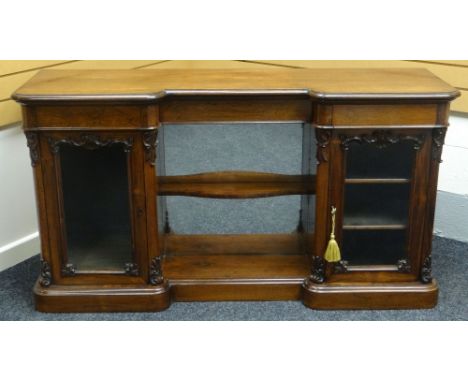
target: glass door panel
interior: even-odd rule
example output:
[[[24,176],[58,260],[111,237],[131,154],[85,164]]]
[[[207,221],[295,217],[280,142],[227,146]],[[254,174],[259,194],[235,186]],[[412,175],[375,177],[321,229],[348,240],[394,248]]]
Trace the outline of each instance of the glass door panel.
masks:
[[[385,142],[367,142],[363,140],[351,141],[345,151],[345,169],[342,244],[343,259],[351,265],[396,265],[400,259],[407,259],[407,234],[411,188],[411,179],[415,155],[414,142],[392,138]]]
[[[64,144],[60,149],[60,157],[63,203],[66,232],[67,262],[78,272],[102,271],[123,272],[127,263],[132,263],[132,237],[130,213],[129,184],[127,158],[123,145],[119,144],[93,149],[87,149]]]

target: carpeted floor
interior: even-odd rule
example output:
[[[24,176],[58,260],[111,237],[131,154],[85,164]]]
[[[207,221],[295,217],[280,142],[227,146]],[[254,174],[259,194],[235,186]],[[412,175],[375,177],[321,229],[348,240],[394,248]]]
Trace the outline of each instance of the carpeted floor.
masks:
[[[7,320],[468,320],[468,244],[437,237],[434,241],[433,256],[433,272],[439,283],[440,288],[439,303],[436,308],[429,310],[375,311],[314,311],[303,306],[301,302],[294,301],[278,302],[243,302],[175,303],[166,311],[155,313],[45,314],[34,311],[32,288],[39,271],[39,260],[37,256],[0,273],[0,320]]]

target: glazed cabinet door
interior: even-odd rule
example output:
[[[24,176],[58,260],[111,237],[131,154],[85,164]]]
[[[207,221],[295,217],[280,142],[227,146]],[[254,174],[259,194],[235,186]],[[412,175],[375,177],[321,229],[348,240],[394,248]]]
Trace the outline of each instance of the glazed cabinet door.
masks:
[[[140,137],[133,133],[91,133],[75,132],[65,133],[52,132],[43,134],[41,138],[42,152],[46,153],[43,168],[48,190],[55,190],[57,196],[50,195],[47,208],[48,222],[51,233],[51,260],[54,282],[67,284],[84,283],[140,283],[144,281],[147,268],[147,259],[144,178]]]
[[[367,129],[341,129],[334,132],[332,142],[331,190],[328,209],[330,214],[332,206],[336,208],[336,235],[341,251],[341,261],[332,265],[330,280],[395,281],[412,280],[417,279],[420,271],[422,241],[424,230],[424,221],[429,173],[430,149],[430,132],[420,129],[377,130]]]

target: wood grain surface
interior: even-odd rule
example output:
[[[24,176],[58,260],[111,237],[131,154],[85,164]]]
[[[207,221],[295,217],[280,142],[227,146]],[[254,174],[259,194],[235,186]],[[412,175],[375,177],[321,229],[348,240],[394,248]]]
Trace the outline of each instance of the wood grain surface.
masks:
[[[453,99],[459,95],[458,91],[425,69],[287,69],[271,71],[257,70],[228,70],[204,69],[192,70],[162,69],[160,70],[47,70],[41,71],[15,92],[13,98],[21,102],[73,100],[146,101],[162,98],[168,95],[235,95],[239,94],[262,95],[274,94],[283,95],[298,95],[303,94],[318,98],[333,99],[391,98],[404,99],[418,98],[427,99]]]

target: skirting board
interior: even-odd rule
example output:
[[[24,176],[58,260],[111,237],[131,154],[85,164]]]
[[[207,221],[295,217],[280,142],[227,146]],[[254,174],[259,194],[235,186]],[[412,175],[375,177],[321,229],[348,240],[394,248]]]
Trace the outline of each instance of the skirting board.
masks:
[[[1,247],[0,248],[0,272],[15,265],[39,253],[40,251],[40,243],[39,236],[38,232],[36,232]]]

